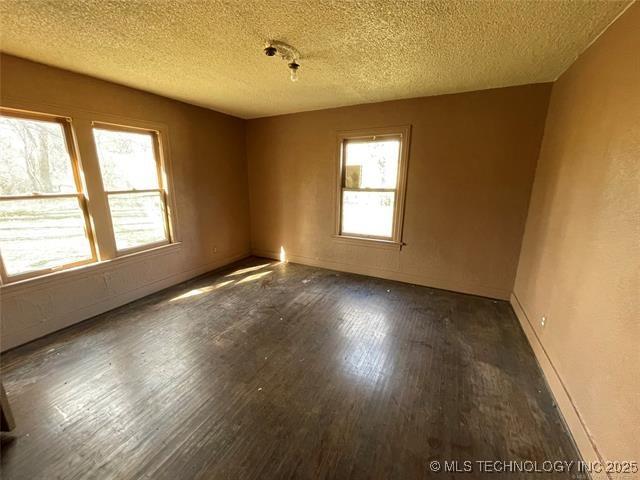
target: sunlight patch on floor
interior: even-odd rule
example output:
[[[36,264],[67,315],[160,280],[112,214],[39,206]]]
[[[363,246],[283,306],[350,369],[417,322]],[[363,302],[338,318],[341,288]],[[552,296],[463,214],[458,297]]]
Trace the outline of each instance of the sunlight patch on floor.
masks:
[[[268,271],[261,272],[251,275],[250,275],[236,282],[238,284],[246,283],[257,280],[266,276],[272,273],[271,269]]]
[[[265,263],[267,264],[263,264],[255,266],[239,269],[231,273],[226,275],[226,277],[228,277],[240,275],[250,272],[254,271],[267,267],[271,265],[271,263]]]
[[[198,288],[189,291],[185,293],[170,299],[170,303],[171,302],[204,294],[225,286],[234,282],[233,280],[227,280],[229,281],[224,281],[216,284]]]

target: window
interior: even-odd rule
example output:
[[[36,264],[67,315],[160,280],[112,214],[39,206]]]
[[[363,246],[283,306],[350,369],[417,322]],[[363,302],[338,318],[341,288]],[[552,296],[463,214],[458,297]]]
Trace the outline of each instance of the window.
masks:
[[[173,213],[169,197],[167,165],[163,156],[166,138],[165,126],[133,121],[145,127],[121,126],[96,121],[89,112],[74,111],[72,120],[65,114],[34,113],[2,106],[0,110],[0,286],[65,269],[111,259],[176,242]]]
[[[343,237],[352,237],[400,244],[404,201],[404,188],[406,179],[407,149],[409,138],[409,126],[392,129],[376,129],[364,132],[351,132],[339,135],[339,146],[340,158],[337,218],[337,235]]]
[[[127,252],[135,249],[168,243],[169,233],[165,191],[163,187],[161,163],[159,158],[157,136],[156,132],[128,129],[124,130],[120,127],[100,126],[93,130],[104,190],[107,196],[117,252]]]
[[[80,179],[69,119],[41,115],[16,113],[12,114],[2,111],[0,117],[0,270],[3,282],[25,278],[63,268],[90,262],[96,258],[87,211],[86,200]]]

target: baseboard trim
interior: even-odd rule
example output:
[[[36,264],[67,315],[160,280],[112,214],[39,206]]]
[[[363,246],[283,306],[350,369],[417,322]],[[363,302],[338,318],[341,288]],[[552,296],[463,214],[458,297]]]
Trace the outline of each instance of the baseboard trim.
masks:
[[[585,462],[592,463],[597,462],[601,465],[605,465],[603,459],[563,380],[536,332],[530,319],[515,293],[510,294],[510,303],[534,353],[558,408],[580,454]],[[591,478],[601,480],[612,478],[608,473],[591,473]]]
[[[111,297],[49,319],[44,323],[36,324],[18,332],[9,339],[2,338],[2,353],[83,321],[154,293],[191,279],[203,274],[222,268],[250,256],[250,252],[246,251],[222,258],[214,262],[182,272],[175,273],[121,294]]]
[[[415,275],[377,267],[356,265],[352,264],[322,259],[286,252],[287,261],[305,265],[386,279],[446,290],[496,299],[509,300],[510,291],[480,285],[462,284],[452,284],[441,279],[430,277],[426,275]],[[256,256],[279,260],[280,252],[253,248],[251,253]]]

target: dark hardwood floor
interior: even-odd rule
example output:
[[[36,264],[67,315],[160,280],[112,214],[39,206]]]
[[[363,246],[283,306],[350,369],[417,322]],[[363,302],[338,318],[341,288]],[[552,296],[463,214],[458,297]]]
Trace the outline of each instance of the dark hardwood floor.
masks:
[[[168,289],[2,355],[1,371],[18,429],[2,436],[1,470],[3,479],[105,478],[114,479],[213,479],[356,478],[360,479],[483,478],[474,464],[474,473],[432,473],[431,460],[574,460],[579,457],[561,422],[529,346],[508,303],[390,281],[253,258],[227,269]],[[486,474],[486,478],[526,478],[523,474]],[[581,478],[564,473],[552,478]],[[549,478],[536,473],[528,478]]]

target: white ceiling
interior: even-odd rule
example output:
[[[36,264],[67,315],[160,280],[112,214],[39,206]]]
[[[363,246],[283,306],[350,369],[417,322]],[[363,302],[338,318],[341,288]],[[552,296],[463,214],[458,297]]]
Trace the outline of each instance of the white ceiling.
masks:
[[[167,0],[110,1],[94,0],[24,1],[4,0],[0,1],[0,48],[5,52],[247,118],[371,102],[457,92],[555,80],[596,37],[628,6],[631,0],[521,1],[493,0],[469,1],[454,0],[418,1],[365,0],[197,1]],[[291,83],[285,62],[261,53],[266,39],[284,40],[298,48],[302,56],[299,82]]]

